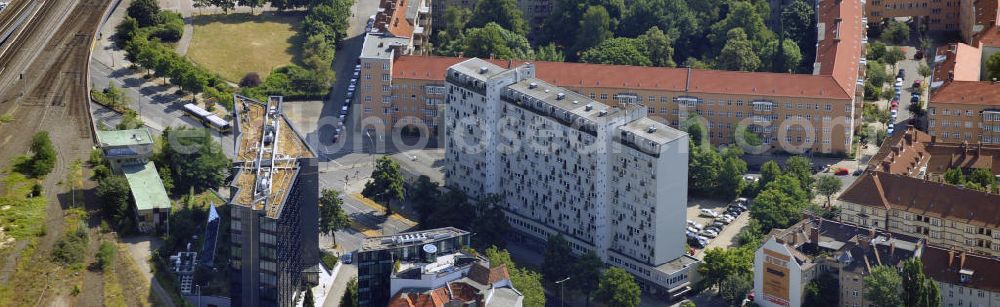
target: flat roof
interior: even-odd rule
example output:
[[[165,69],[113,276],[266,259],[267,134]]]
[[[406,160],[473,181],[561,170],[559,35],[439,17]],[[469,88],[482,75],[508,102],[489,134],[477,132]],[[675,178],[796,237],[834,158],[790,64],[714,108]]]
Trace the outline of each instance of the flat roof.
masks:
[[[97,137],[102,147],[130,146],[139,145],[145,145],[152,144],[153,140],[147,128],[138,128],[140,129],[104,131],[97,131]]]
[[[130,165],[122,166],[122,170],[128,182],[138,210],[151,210],[155,208],[169,210],[172,206],[157,171],[154,163],[150,161],[142,165]]]
[[[659,144],[664,144],[669,143],[684,137],[687,133],[673,128],[647,117],[644,117],[621,126],[618,128],[624,131],[629,132],[642,139]],[[654,128],[651,132],[649,128]]]
[[[363,251],[380,250],[390,248],[415,245],[416,244],[424,244],[469,234],[469,232],[453,227],[446,227],[434,229],[403,233],[366,238],[363,242],[359,251]]]
[[[271,96],[267,104],[242,96],[234,95],[238,123],[237,156],[235,164],[238,171],[231,185],[237,188],[231,202],[237,206],[251,207],[255,210],[265,210],[268,218],[277,218],[283,208],[286,198],[299,171],[298,158],[310,158],[315,157],[311,149],[300,135],[291,126],[281,111],[281,97]]]
[[[393,47],[405,47],[409,45],[411,39],[407,38],[394,37],[380,34],[367,33],[365,36],[360,58],[390,59],[394,56]],[[438,73],[443,80],[444,70],[442,70]]]

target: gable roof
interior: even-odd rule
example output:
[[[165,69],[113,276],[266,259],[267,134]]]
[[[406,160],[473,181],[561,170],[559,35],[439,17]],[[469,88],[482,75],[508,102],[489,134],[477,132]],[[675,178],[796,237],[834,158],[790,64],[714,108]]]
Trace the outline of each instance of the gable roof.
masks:
[[[961,254],[961,252],[949,250],[939,246],[927,246],[922,255],[922,262],[925,275],[930,278],[940,282],[994,292],[1000,292],[1000,274],[993,273],[1000,270],[1000,259],[987,257],[970,253]],[[963,270],[972,273],[968,281],[962,282],[960,273]]]
[[[917,214],[930,216],[948,220],[960,221],[964,223],[995,228],[1000,226],[1000,195],[973,190],[947,184],[928,181],[903,175],[891,174],[878,171],[871,171],[863,175],[842,193],[838,200],[860,205],[885,209],[891,208]]]
[[[661,90],[679,92],[744,95],[764,97],[793,97],[839,99],[846,100],[851,98],[833,77],[825,75],[792,74],[761,72],[746,72],[660,67],[655,67],[538,61],[533,63],[536,68],[536,77],[557,86],[573,89],[586,88],[601,88],[643,90]],[[394,61],[392,74],[394,79],[411,79],[443,82],[446,69],[468,58],[428,56],[401,56]],[[487,60],[501,67],[511,68],[521,65],[525,61]]]
[[[1000,106],[1000,83],[985,81],[952,81],[942,86],[932,93],[929,101],[934,104],[967,104]]]

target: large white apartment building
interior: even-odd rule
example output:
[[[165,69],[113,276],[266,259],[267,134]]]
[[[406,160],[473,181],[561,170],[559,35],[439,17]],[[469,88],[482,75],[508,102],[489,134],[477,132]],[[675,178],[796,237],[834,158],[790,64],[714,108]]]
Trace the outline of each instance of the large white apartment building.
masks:
[[[624,268],[639,277],[640,284],[648,291],[666,296],[675,296],[686,291],[690,273],[698,260],[685,255],[685,221],[688,151],[688,135],[646,117],[646,107],[639,105],[611,107],[569,90],[554,86],[535,78],[535,67],[530,63],[511,69],[505,69],[480,59],[470,59],[450,67],[445,78],[447,106],[444,122],[446,134],[446,183],[475,199],[494,194],[501,196],[509,223],[524,238],[543,243],[550,235],[563,234],[578,255],[592,250],[607,263]]]

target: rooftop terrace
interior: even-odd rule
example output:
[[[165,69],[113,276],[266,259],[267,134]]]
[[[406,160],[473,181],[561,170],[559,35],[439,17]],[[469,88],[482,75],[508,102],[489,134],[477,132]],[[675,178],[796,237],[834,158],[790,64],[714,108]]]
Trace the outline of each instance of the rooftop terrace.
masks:
[[[281,112],[281,97],[271,96],[266,104],[238,95],[234,97],[238,121],[237,160],[235,167],[239,170],[232,184],[237,189],[232,201],[235,205],[251,207],[255,210],[265,210],[268,218],[277,218],[283,207],[285,200],[299,170],[297,158],[310,158],[315,156],[305,142],[291,126]]]
[[[452,227],[441,228],[428,230],[373,237],[368,238],[363,241],[361,249],[363,251],[378,250],[399,247],[423,244],[468,234],[468,232]]]

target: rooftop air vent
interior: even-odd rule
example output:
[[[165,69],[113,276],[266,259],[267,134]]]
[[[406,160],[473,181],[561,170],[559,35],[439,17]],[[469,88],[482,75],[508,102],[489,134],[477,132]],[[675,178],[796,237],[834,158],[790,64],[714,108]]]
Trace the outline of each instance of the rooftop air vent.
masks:
[[[558,93],[556,97],[557,100],[561,100],[565,98],[565,94],[563,93]]]
[[[488,72],[489,71],[488,67],[484,66],[481,66],[479,69],[479,73],[482,74],[484,74]]]
[[[534,82],[530,82],[532,83],[529,83],[529,89],[534,89],[538,87],[538,84]]]
[[[585,107],[585,111],[591,111],[593,108],[594,107],[590,104],[587,104]]]
[[[580,102],[577,100],[573,100],[572,102],[573,104],[577,104]]]
[[[654,126],[650,126],[647,129],[647,131],[648,133],[652,133],[656,132],[657,128]]]
[[[599,116],[600,117],[604,116],[608,114],[607,110],[601,110],[600,109],[598,117]]]

